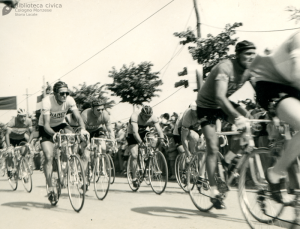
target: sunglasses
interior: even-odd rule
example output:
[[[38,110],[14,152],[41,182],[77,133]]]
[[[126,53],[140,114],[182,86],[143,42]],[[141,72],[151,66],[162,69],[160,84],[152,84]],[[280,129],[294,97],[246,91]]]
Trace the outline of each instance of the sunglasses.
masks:
[[[63,95],[69,96],[70,93],[68,92],[60,92],[59,95],[61,96],[65,96]]]
[[[97,111],[103,111],[104,109],[103,107],[102,109],[98,108]]]

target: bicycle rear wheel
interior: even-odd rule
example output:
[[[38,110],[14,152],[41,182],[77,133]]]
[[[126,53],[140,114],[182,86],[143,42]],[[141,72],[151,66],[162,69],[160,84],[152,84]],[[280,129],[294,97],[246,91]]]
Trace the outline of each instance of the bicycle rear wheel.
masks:
[[[182,189],[186,192],[188,192],[187,181],[187,165],[185,161],[186,156],[183,152],[183,154],[178,155],[175,162],[175,173],[177,181],[177,182]]]
[[[149,171],[149,175],[151,187],[153,191],[157,194],[159,194],[163,193],[166,187],[168,180],[168,169],[166,160],[163,154],[159,151],[155,151],[153,154],[153,157],[150,157]]]
[[[99,200],[103,200],[106,196],[108,192],[110,186],[111,172],[110,161],[108,156],[106,155],[108,154],[101,154],[96,160],[94,168],[94,187],[96,196]]]
[[[30,193],[32,190],[32,180],[31,171],[28,164],[27,160],[23,157],[20,161],[20,166],[19,168],[22,182],[24,187],[26,191]]]
[[[110,154],[107,154],[108,157],[110,161],[111,173],[110,185],[111,184],[113,184],[115,180],[115,168],[113,160]]]
[[[67,169],[68,190],[69,198],[72,206],[75,211],[78,212],[81,210],[84,204],[86,188],[86,184],[85,179],[83,168],[80,160],[78,156],[76,155],[71,155],[69,160],[67,162],[68,167],[67,165],[68,171]]]
[[[270,155],[270,151],[265,149],[255,149],[252,153],[248,155],[241,168],[239,181],[238,194],[240,206],[246,220],[251,228],[275,228],[283,223],[274,219],[264,214],[262,209],[266,209],[266,213],[274,217],[278,217],[282,213],[283,209],[283,204],[278,203],[270,198],[270,193],[268,188],[268,184],[265,178],[267,168],[271,166],[272,159]]]

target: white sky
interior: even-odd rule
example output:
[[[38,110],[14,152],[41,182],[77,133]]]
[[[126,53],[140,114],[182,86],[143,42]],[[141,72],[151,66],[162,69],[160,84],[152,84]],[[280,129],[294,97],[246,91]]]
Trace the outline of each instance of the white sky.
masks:
[[[0,16],[0,64],[0,96],[18,96],[18,107],[26,108],[25,92],[27,87],[30,95],[41,90],[44,75],[47,82],[53,82],[104,48],[172,0],[68,0],[40,0],[31,3],[44,4],[51,3],[62,4],[62,8],[54,9],[50,12],[38,13],[38,16],[16,16],[14,11],[5,16]],[[178,45],[179,39],[173,36],[173,32],[181,32],[187,27],[195,28],[197,23],[193,9],[193,0],[175,0],[138,27],[87,62],[62,78],[71,88],[85,82],[90,85],[98,82],[102,84],[113,82],[108,76],[109,71],[114,66],[119,70],[123,64],[129,65],[132,61],[137,64],[143,61],[150,61],[154,64],[153,71],[159,71],[182,46]],[[198,0],[201,22],[212,26],[224,28],[226,23],[242,22],[243,26],[238,29],[242,30],[255,31],[285,29],[299,27],[295,22],[289,20],[290,13],[285,11],[287,6],[293,6],[300,7],[299,0]],[[183,78],[176,75],[185,66],[195,64],[185,46],[182,50],[161,73],[164,84],[158,98],[154,98],[150,105],[155,105],[177,90],[173,84]],[[262,53],[266,47],[274,47],[296,31],[290,30],[283,32],[256,33],[252,32],[237,32],[240,41],[246,39],[256,44],[258,53]],[[166,100],[153,108],[157,115],[167,112],[182,112],[196,97],[196,93],[192,91],[192,87],[182,89]],[[112,109],[112,120],[119,120],[129,117],[133,111],[130,104],[119,104]],[[7,122],[17,111],[0,111],[0,122]],[[202,25],[201,31],[203,38],[209,33],[218,34],[221,30]],[[250,97],[252,93],[249,87],[234,98],[235,100]],[[29,108],[30,112],[34,111],[37,93],[29,98]],[[0,4],[1,12],[4,5]],[[21,1],[20,4],[31,0]],[[118,102],[120,98],[113,98]]]

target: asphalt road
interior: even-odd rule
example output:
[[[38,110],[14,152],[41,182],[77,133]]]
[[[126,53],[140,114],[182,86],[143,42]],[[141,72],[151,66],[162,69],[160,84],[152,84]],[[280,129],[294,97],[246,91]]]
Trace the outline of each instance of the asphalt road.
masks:
[[[110,188],[108,195],[103,201],[99,201],[96,197],[92,187],[87,193],[84,206],[80,213],[76,213],[72,208],[68,198],[67,190],[63,189],[61,197],[56,207],[51,206],[47,199],[46,194],[45,182],[43,173],[39,171],[34,171],[33,178],[33,189],[31,193],[27,193],[20,182],[17,191],[12,191],[6,177],[0,177],[0,204],[1,228],[9,229],[36,228],[44,229],[51,228],[75,229],[80,228],[103,228],[107,229],[114,228],[128,228],[133,229],[137,228],[146,229],[148,228],[167,229],[185,228],[224,229],[230,228],[235,229],[248,229],[249,227],[243,217],[237,199],[237,192],[234,190],[230,191],[225,201],[227,209],[223,210],[212,210],[208,213],[201,212],[196,209],[190,199],[189,195],[182,191],[179,187],[176,182],[169,182],[165,191],[162,195],[158,195],[153,192],[150,187],[143,183],[138,192],[132,192],[128,186],[126,178],[117,177],[115,182]]]

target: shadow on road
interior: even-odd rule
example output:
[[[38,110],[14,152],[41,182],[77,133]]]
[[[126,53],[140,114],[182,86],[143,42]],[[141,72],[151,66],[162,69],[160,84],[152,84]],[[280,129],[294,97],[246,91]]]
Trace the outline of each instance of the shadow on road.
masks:
[[[29,210],[32,208],[41,209],[45,209],[54,211],[58,212],[75,213],[76,213],[75,211],[67,209],[58,208],[57,206],[53,206],[49,203],[50,204],[35,202],[8,202],[0,205],[3,206],[15,208],[20,208],[24,210]]]
[[[138,213],[149,215],[157,217],[171,217],[176,218],[189,219],[189,216],[200,216],[213,218],[221,220],[228,221],[243,223],[247,222],[243,219],[236,218],[230,217],[224,214],[218,214],[201,212],[197,210],[179,208],[165,207],[141,207],[139,208],[132,208],[131,210]]]

